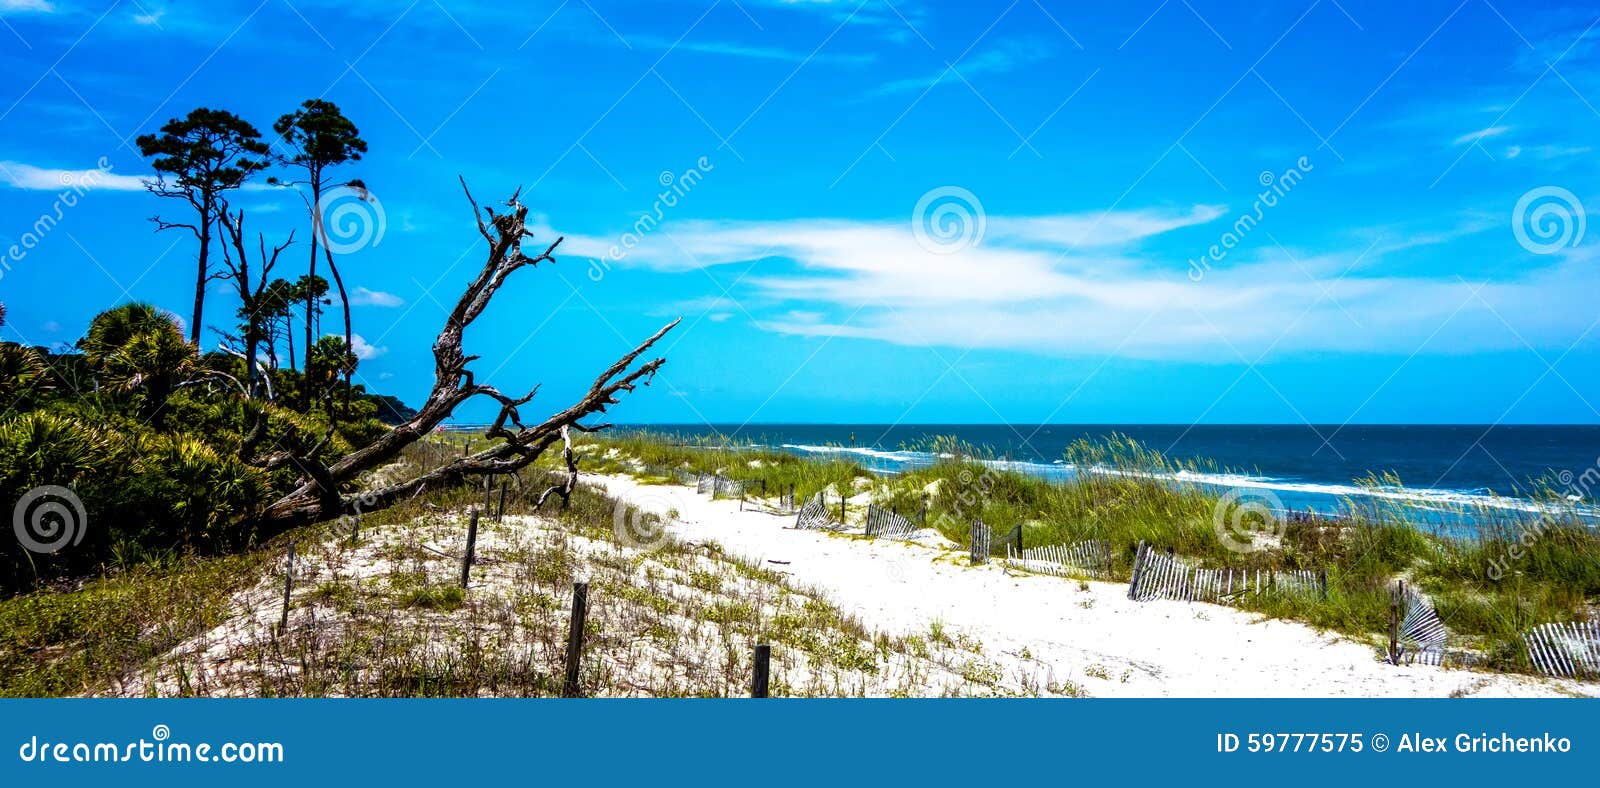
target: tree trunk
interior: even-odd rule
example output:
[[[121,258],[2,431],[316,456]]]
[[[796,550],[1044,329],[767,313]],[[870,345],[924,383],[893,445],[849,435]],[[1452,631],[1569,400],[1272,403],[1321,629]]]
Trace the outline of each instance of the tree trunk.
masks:
[[[341,275],[335,263],[331,250],[324,246],[323,250],[327,264],[341,299],[343,313],[345,348],[348,353],[354,354],[352,340],[353,334],[351,312],[347,294]],[[342,399],[341,415],[347,415],[350,401],[350,393],[351,369],[347,366],[343,371],[343,379],[345,383],[345,388]]]
[[[320,198],[321,186],[319,177],[314,171],[311,177],[312,201],[311,209],[312,231],[308,269],[308,286],[313,285],[317,266],[319,242],[322,234],[320,210]],[[307,293],[306,299],[304,327],[305,339],[303,350],[306,357],[306,373],[309,373],[310,355],[314,345],[315,317],[316,294],[313,289]],[[301,403],[304,410],[309,411],[311,404],[311,390],[309,385],[303,385]]]
[[[259,337],[254,325],[258,319],[252,302],[246,302],[245,307],[249,316],[246,323],[245,344],[245,355],[247,390],[251,398],[257,398],[260,394],[260,387],[257,364]]]
[[[211,235],[211,217],[214,205],[212,196],[208,193],[202,199],[198,228],[199,248],[197,258],[197,277],[189,339],[197,354],[201,354],[200,340],[206,284],[208,280],[209,268],[209,243]]]

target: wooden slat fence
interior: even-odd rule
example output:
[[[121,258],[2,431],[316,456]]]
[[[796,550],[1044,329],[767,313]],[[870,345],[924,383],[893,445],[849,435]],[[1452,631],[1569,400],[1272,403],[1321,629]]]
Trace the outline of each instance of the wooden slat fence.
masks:
[[[901,539],[909,539],[919,530],[919,526],[896,512],[868,504],[865,522],[865,532],[867,536]]]
[[[1586,622],[1547,623],[1535,627],[1524,635],[1524,642],[1533,665],[1546,675],[1567,678],[1587,678],[1600,677],[1600,619]]]
[[[1401,624],[1402,656],[1410,655],[1408,661],[1437,665],[1443,661],[1446,644],[1451,634],[1436,612],[1431,600],[1411,588],[1407,588],[1403,601],[1405,612]]]
[[[987,564],[990,554],[992,533],[991,528],[980,520],[972,522],[970,536],[970,561],[972,565]]]
[[[1130,597],[1137,600],[1168,599],[1226,604],[1250,595],[1259,596],[1269,595],[1326,597],[1326,571],[1306,569],[1284,570],[1240,569],[1236,568],[1207,569],[1195,567],[1171,554],[1141,543],[1135,559],[1134,576],[1130,584]]]
[[[1007,542],[1007,566],[1015,568],[1060,576],[1067,576],[1086,573],[1097,576],[1109,576],[1111,569],[1111,552],[1109,544],[1102,540],[1087,540],[1069,544],[1047,545],[1025,549],[1019,553]]]
[[[701,474],[696,481],[697,493],[729,497],[742,495],[745,489],[745,482],[738,481],[716,474]]]
[[[1130,583],[1129,597],[1141,602],[1157,599],[1189,600],[1191,596],[1191,586],[1195,568],[1170,553],[1160,551],[1141,542],[1136,558],[1134,575]]]
[[[802,506],[796,516],[796,528],[812,530],[837,527],[831,518],[831,511],[826,502],[824,493],[820,492]]]
[[[792,485],[787,488],[780,488],[776,498],[768,498],[763,495],[757,497],[741,496],[740,511],[755,511],[780,516],[788,516],[795,515],[798,510],[795,504],[796,497]],[[760,480],[760,486],[764,494],[766,488],[765,480]]]

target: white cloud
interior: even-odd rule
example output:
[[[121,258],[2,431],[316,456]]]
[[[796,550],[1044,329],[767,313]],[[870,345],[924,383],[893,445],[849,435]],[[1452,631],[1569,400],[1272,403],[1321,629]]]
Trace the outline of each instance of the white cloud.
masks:
[[[834,63],[856,65],[871,63],[877,58],[871,53],[847,53],[803,51],[723,41],[698,41],[686,40],[677,42],[646,36],[635,36],[630,41],[646,48],[661,51],[679,51],[762,60],[770,60],[797,63]]]
[[[964,77],[993,73],[1006,73],[1049,57],[1053,51],[1051,47],[1034,40],[1013,40],[1001,42],[986,50],[924,76],[889,81],[879,86],[874,92],[879,95],[901,92],[922,91],[944,82],[959,81]]]
[[[406,303],[404,299],[396,295],[385,292],[372,290],[365,287],[358,286],[353,291],[350,303],[357,306],[398,307]]]
[[[1492,126],[1480,130],[1461,135],[1453,140],[1453,144],[1459,145],[1477,142],[1488,138],[1500,136],[1511,130],[1506,126]]]
[[[387,346],[373,346],[359,334],[352,334],[351,341],[352,350],[358,359],[363,360],[375,359],[387,352]]]
[[[53,13],[58,9],[48,0],[0,0],[0,12],[10,13],[19,12]]]
[[[0,161],[0,181],[12,188],[55,192],[79,186],[88,190],[144,191],[142,176],[116,175],[105,169],[94,168],[81,170],[46,168],[13,161]]]
[[[758,327],[787,334],[870,338],[900,344],[1013,349],[1062,354],[1235,362],[1271,352],[1459,352],[1567,345],[1581,337],[1593,315],[1588,294],[1600,289],[1600,256],[1588,245],[1545,259],[1513,280],[1468,283],[1450,272],[1426,276],[1403,275],[1377,261],[1387,253],[1447,242],[1476,227],[1418,234],[1369,250],[1370,242],[1297,260],[1279,253],[1251,258],[1243,248],[1193,282],[1186,260],[1216,241],[1211,235],[1188,242],[1163,237],[1159,256],[1146,250],[1154,236],[1210,222],[1226,212],[1216,205],[1177,210],[1146,210],[1035,217],[989,216],[982,242],[954,254],[937,254],[918,245],[908,221],[797,220],[774,222],[686,222],[645,237],[620,264],[674,271],[761,260],[743,281],[755,294],[739,300],[760,305]],[[570,253],[601,257],[614,241],[567,234]],[[1506,227],[1508,255],[1517,249]]]

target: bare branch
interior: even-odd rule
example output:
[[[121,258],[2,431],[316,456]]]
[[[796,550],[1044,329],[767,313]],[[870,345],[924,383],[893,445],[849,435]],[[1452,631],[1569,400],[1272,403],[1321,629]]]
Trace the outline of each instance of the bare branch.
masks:
[[[541,510],[548,497],[553,494],[559,494],[562,499],[562,510],[569,508],[571,496],[576,487],[578,479],[578,467],[572,443],[568,426],[563,426],[560,433],[564,445],[563,456],[568,472],[567,476],[562,484],[550,486],[539,497],[535,505],[535,510]]]
[[[363,511],[372,511],[413,496],[432,486],[458,484],[474,476],[514,472],[534,462],[557,440],[564,441],[568,470],[567,483],[542,495],[561,494],[565,502],[576,483],[576,460],[571,448],[570,431],[592,432],[609,425],[582,425],[579,421],[618,403],[620,396],[650,382],[666,360],[660,357],[639,364],[639,359],[679,322],[669,323],[601,373],[583,398],[532,427],[524,426],[519,412],[537,393],[538,387],[516,399],[489,385],[478,383],[467,365],[477,358],[462,352],[463,333],[482,313],[513,272],[554,260],[554,252],[562,241],[559,236],[533,257],[522,252],[522,242],[534,236],[526,227],[527,208],[514,193],[504,214],[477,205],[463,179],[462,185],[488,249],[484,265],[462,293],[434,341],[435,379],[431,392],[414,416],[369,444],[324,467],[312,460],[323,444],[308,451],[291,451],[289,459],[265,458],[269,463],[294,465],[304,474],[299,487],[268,506],[258,519],[269,530],[317,521],[353,512],[358,500]],[[471,456],[459,458],[407,480],[357,494],[353,491],[357,477],[390,461],[452,416],[458,406],[479,395],[499,402],[500,411],[485,435],[498,443]]]

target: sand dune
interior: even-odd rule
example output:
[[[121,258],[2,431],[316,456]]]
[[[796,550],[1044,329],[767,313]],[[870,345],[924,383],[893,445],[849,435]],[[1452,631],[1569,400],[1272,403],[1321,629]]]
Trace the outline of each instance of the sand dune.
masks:
[[[1298,623],[1270,620],[1225,606],[1168,601],[1136,602],[1127,599],[1126,585],[1009,573],[998,564],[970,568],[962,550],[793,529],[793,518],[741,510],[738,500],[713,500],[686,487],[641,484],[627,476],[586,475],[586,480],[639,508],[663,514],[677,511],[671,532],[681,540],[718,543],[728,552],[788,573],[793,582],[816,589],[870,627],[895,634],[927,633],[934,625],[979,641],[989,659],[1046,668],[1054,681],[1073,681],[1093,696],[1390,697],[1597,695],[1597,684],[1421,666],[1396,667],[1380,661],[1377,645],[1360,643]]]

